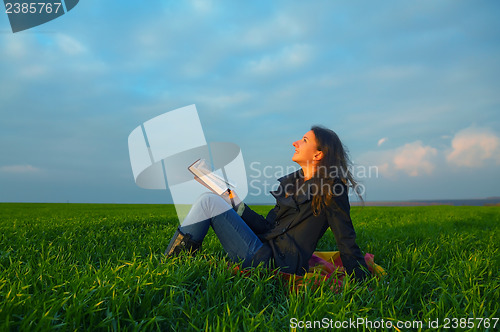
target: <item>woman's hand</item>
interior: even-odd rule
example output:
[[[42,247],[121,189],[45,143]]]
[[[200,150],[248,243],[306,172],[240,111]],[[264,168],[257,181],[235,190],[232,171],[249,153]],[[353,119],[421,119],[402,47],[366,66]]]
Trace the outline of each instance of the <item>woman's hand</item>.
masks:
[[[228,189],[227,191],[220,195],[222,198],[236,210],[238,207],[242,202],[240,198],[238,196],[235,191]]]

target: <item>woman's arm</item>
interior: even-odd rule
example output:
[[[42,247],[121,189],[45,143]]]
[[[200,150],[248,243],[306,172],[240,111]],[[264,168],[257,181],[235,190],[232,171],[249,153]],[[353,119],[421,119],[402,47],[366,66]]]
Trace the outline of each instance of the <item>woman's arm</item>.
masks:
[[[223,194],[220,196],[228,202],[238,214],[246,223],[256,234],[262,234],[267,232],[271,227],[272,223],[262,216],[251,209],[244,203],[241,200],[237,195],[235,191],[231,191]],[[268,216],[270,217],[271,212]]]
[[[362,252],[356,242],[356,235],[350,215],[350,208],[347,194],[345,191],[343,194],[333,198],[331,204],[327,209],[327,215],[329,226],[334,234],[337,245],[340,252],[342,262],[348,274],[354,273],[357,280],[365,279],[367,268]],[[362,270],[366,267],[366,271]]]
[[[274,220],[273,213],[274,209],[269,212],[269,213],[266,219],[261,215],[257,213],[250,208],[244,203],[242,203],[237,212],[249,227],[257,234],[263,234],[268,232],[274,225],[270,218]]]

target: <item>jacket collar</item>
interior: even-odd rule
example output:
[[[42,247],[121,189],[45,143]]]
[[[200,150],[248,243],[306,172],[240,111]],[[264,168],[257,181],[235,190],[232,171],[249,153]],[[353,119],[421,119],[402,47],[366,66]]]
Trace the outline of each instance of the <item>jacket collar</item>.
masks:
[[[304,170],[300,169],[296,171],[277,179],[280,183],[278,190],[270,192],[276,199],[282,203],[295,207],[307,201],[312,199],[311,191],[310,184],[311,186],[311,181],[302,182],[302,186],[306,186],[301,191],[295,198],[295,188],[298,180],[302,178],[303,180],[303,171]]]
[[[298,170],[282,177],[277,180],[282,184],[293,183],[293,181],[302,177],[303,177],[303,170],[301,169]]]

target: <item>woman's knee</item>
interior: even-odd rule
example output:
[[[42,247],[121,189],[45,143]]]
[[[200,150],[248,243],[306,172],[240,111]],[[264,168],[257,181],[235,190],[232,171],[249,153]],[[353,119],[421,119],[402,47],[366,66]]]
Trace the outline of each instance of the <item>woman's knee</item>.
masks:
[[[205,211],[210,214],[210,217],[217,215],[231,208],[224,199],[218,195],[214,193],[210,192],[202,193],[198,198],[197,202],[195,204],[197,205]]]
[[[204,206],[213,204],[217,199],[222,199],[222,198],[214,193],[210,192],[204,192],[198,197],[196,203],[194,204],[198,204]]]

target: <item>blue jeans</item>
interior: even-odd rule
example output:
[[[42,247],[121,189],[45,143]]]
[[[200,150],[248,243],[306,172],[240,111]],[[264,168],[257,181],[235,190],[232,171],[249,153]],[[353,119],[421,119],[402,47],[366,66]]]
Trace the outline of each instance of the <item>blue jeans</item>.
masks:
[[[179,228],[182,233],[189,233],[194,241],[202,242],[211,226],[229,257],[233,262],[245,261],[247,265],[255,265],[259,262],[250,263],[256,252],[263,247],[263,243],[243,220],[231,207],[224,199],[217,195],[212,193],[203,193],[194,204],[183,222]]]

